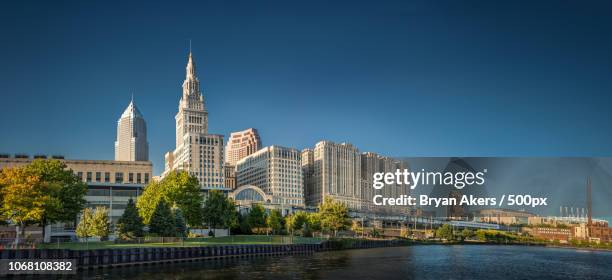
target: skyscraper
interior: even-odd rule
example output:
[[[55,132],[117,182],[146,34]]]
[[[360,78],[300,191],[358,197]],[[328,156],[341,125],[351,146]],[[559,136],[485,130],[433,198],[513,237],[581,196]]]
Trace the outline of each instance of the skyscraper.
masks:
[[[304,207],[304,187],[303,183],[300,152],[297,149],[278,146],[270,146],[262,149],[238,161],[236,167],[236,178],[238,187],[246,185],[253,185],[258,187],[268,195],[272,196],[271,203],[289,206]]]
[[[252,154],[257,151],[261,148],[261,140],[257,130],[253,128],[250,128],[245,130],[236,132],[232,132],[228,141],[225,151],[225,163],[228,165],[235,166],[237,162],[247,156]]]
[[[203,190],[210,190],[214,189],[227,190],[224,184],[223,155],[224,143],[222,135],[208,134],[208,116],[200,86],[200,82],[196,75],[196,68],[191,51],[189,54],[186,69],[186,77],[182,85],[183,91],[179,104],[178,112],[175,117],[176,123],[176,147],[174,151],[166,153],[165,158],[165,170],[162,177],[174,170],[184,170],[197,177]]]
[[[373,197],[376,195],[380,195],[391,198],[409,194],[409,186],[397,183],[387,184],[382,189],[378,190],[373,188],[373,178],[374,174],[379,172],[386,173],[394,173],[398,170],[408,169],[407,164],[403,161],[398,160],[371,152],[361,153],[361,168],[362,190],[362,198],[363,202],[362,209],[367,212],[389,213],[390,214],[408,211],[408,208],[404,206],[378,206],[373,204]]]
[[[314,151],[305,150],[302,154],[302,166],[302,170],[312,170],[312,174],[306,174],[307,178],[306,204],[310,206],[316,206],[324,201],[324,197],[330,197],[335,200],[346,204],[351,210],[360,211],[362,207],[361,182],[361,157],[358,149],[352,145],[347,143],[343,143],[339,144],[328,141],[320,141],[315,146]]]
[[[117,132],[115,144],[115,161],[149,161],[148,153],[147,130],[145,120],[132,99],[118,121],[117,128]]]

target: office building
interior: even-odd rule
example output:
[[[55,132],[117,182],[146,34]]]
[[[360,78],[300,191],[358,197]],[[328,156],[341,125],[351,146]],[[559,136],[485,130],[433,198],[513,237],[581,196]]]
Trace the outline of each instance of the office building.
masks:
[[[301,168],[306,169],[312,168],[312,175],[309,175],[308,184],[306,187],[308,196],[306,202],[307,206],[316,206],[323,202],[325,197],[330,197],[336,201],[341,202],[348,206],[350,210],[359,211],[362,209],[362,205],[361,160],[359,150],[349,143],[343,143],[339,144],[328,141],[322,141],[317,143],[312,151],[312,166],[309,166],[309,158],[302,159],[303,164]],[[306,149],[302,154],[302,156],[310,157],[310,152]]]
[[[277,146],[268,146],[238,161],[236,167],[236,173],[237,187],[252,185],[257,187],[270,197],[273,204],[280,204],[285,206],[304,207],[304,190],[301,165],[301,159],[300,152],[296,149]]]
[[[250,128],[245,130],[231,133],[225,149],[225,163],[231,165],[235,166],[237,162],[247,156],[252,154],[257,151],[261,149],[261,140],[257,130],[253,128]]]
[[[127,107],[119,119],[117,125],[117,132],[115,144],[115,161],[149,161],[149,148],[147,140],[147,129],[145,120],[132,99]]]
[[[208,116],[200,86],[200,82],[196,75],[196,68],[192,53],[190,51],[186,68],[186,77],[182,85],[183,91],[179,104],[178,112],[175,118],[176,124],[176,149],[165,154],[165,170],[162,177],[172,171],[179,170],[185,171],[198,178],[202,191],[217,190],[228,191],[224,184],[225,174],[223,165],[224,161],[224,140],[222,135],[208,134]]]

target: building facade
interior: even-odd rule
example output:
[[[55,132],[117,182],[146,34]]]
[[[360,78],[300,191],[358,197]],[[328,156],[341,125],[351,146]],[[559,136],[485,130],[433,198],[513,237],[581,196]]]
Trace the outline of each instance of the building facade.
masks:
[[[307,169],[312,168],[312,174],[309,179],[306,187],[308,195],[306,201],[306,205],[311,206],[316,206],[323,202],[325,197],[330,197],[335,200],[345,204],[353,211],[362,211],[362,203],[361,160],[359,150],[351,144],[345,143],[338,144],[328,141],[322,141],[317,143],[312,151],[312,166],[308,166],[309,159],[307,158],[302,160],[303,163],[302,168]],[[310,157],[309,151],[305,150],[302,154],[302,156]]]
[[[371,152],[361,153],[361,179],[362,189],[361,196],[363,201],[362,207],[363,211],[368,212],[395,214],[408,213],[409,209],[405,206],[378,206],[373,203],[373,199],[375,195],[381,195],[389,198],[398,197],[402,195],[409,195],[409,186],[396,182],[392,185],[386,184],[383,188],[378,190],[373,188],[373,178],[374,174],[379,172],[388,173],[386,172],[394,173],[399,170],[409,169],[405,162]]]
[[[117,125],[117,132],[115,144],[115,161],[149,161],[149,146],[147,140],[147,130],[146,123],[142,115],[132,100],[131,101],[119,119]]]
[[[236,170],[235,166],[226,164],[224,165],[225,185],[228,189],[232,190],[236,189],[237,186],[236,181]]]
[[[245,130],[231,133],[225,149],[225,164],[235,166],[237,162],[247,156],[252,154],[261,149],[261,140],[257,130],[253,128],[250,128]]]
[[[152,163],[147,161],[123,161],[101,160],[68,160],[57,156],[52,158],[62,161],[66,166],[70,170],[88,186],[88,190],[85,197],[86,201],[86,207],[90,208],[94,208],[98,206],[103,206],[109,209],[109,221],[114,225],[123,213],[130,198],[136,199],[141,194],[143,189],[152,179]],[[12,157],[8,155],[2,155],[0,158],[0,169],[24,166],[31,163],[34,159],[46,159],[46,156],[38,156],[31,158],[26,156]],[[65,237],[70,236],[74,236],[75,223],[59,223],[50,226],[48,238],[61,236]]]
[[[271,203],[289,206],[300,207],[304,207],[304,188],[303,183],[300,152],[296,149],[277,146],[268,146],[238,161],[236,167],[236,173],[237,187],[252,185],[258,187],[271,198]]]
[[[190,51],[186,68],[186,77],[182,85],[183,91],[179,104],[178,112],[175,118],[176,122],[176,149],[165,154],[165,170],[162,177],[174,170],[183,170],[198,178],[201,187],[204,191],[213,190],[220,190],[227,191],[224,181],[225,177],[223,164],[224,160],[224,140],[222,135],[208,134],[208,116],[200,86],[200,83],[196,75],[196,69],[192,54]]]

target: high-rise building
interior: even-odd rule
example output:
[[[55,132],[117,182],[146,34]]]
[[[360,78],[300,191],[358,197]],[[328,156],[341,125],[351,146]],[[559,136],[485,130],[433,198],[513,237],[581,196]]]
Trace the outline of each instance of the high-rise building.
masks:
[[[115,161],[148,161],[149,159],[148,155],[149,149],[147,139],[147,130],[145,120],[132,99],[118,121],[117,128],[117,132],[115,144]]]
[[[304,190],[302,174],[300,152],[296,149],[277,146],[268,146],[238,161],[236,167],[236,174],[237,186],[253,185],[259,188],[268,195],[272,197],[271,203],[287,206],[304,207]]]
[[[231,133],[230,137],[227,143],[225,151],[225,163],[231,165],[235,166],[238,161],[251,154],[261,149],[261,140],[257,130],[253,128],[250,128],[245,130]]]
[[[304,196],[306,202],[311,201],[315,199],[315,193],[313,189],[314,164],[314,163],[314,151],[308,148],[301,151],[301,160],[302,170],[304,185]]]
[[[186,77],[182,85],[183,91],[179,104],[178,112],[175,118],[176,122],[176,147],[174,151],[166,153],[165,158],[165,170],[163,176],[174,170],[181,170],[186,171],[197,177],[203,190],[228,190],[224,184],[224,177],[223,160],[224,139],[222,135],[208,134],[208,116],[200,86],[200,83],[196,75],[196,68],[192,54],[190,51],[186,68]]]
[[[381,189],[377,190],[373,188],[373,179],[374,173],[382,172],[383,173],[395,173],[398,169],[403,171],[403,170],[408,168],[405,162],[388,157],[385,157],[371,152],[361,153],[361,168],[362,190],[362,198],[363,202],[362,209],[367,212],[373,212],[393,214],[394,213],[402,213],[408,210],[405,206],[380,206],[374,205],[373,201],[374,195],[381,195],[385,197],[391,198],[409,194],[409,186],[395,182],[395,184],[387,184]]]
[[[312,167],[303,164],[302,168],[312,168],[312,175],[306,187],[308,195],[306,204],[310,206],[316,206],[324,201],[324,197],[330,197],[336,201],[346,204],[351,210],[360,211],[362,207],[361,182],[361,160],[359,150],[349,143],[343,143],[339,144],[328,141],[321,141],[316,144],[312,154]],[[304,155],[309,156],[309,152],[305,151]],[[301,161],[308,163],[308,159]]]
[[[235,166],[226,164],[224,166],[225,185],[228,189],[232,190],[236,189],[237,185],[236,184],[236,171]]]

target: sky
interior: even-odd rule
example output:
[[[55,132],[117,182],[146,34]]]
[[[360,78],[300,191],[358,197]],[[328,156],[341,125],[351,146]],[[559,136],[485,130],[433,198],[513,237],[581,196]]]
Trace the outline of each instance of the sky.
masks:
[[[75,159],[113,159],[117,120],[129,102],[132,93],[147,122],[151,157],[156,175],[163,171],[163,153],[174,149],[175,124],[190,39],[209,114],[209,132],[224,135],[251,127],[258,128],[264,145],[280,145],[302,149],[324,139],[355,144],[360,150],[400,157],[431,156],[612,156],[612,18],[610,1],[284,1],[166,1],[23,1],[0,2],[0,153],[59,154]]]

